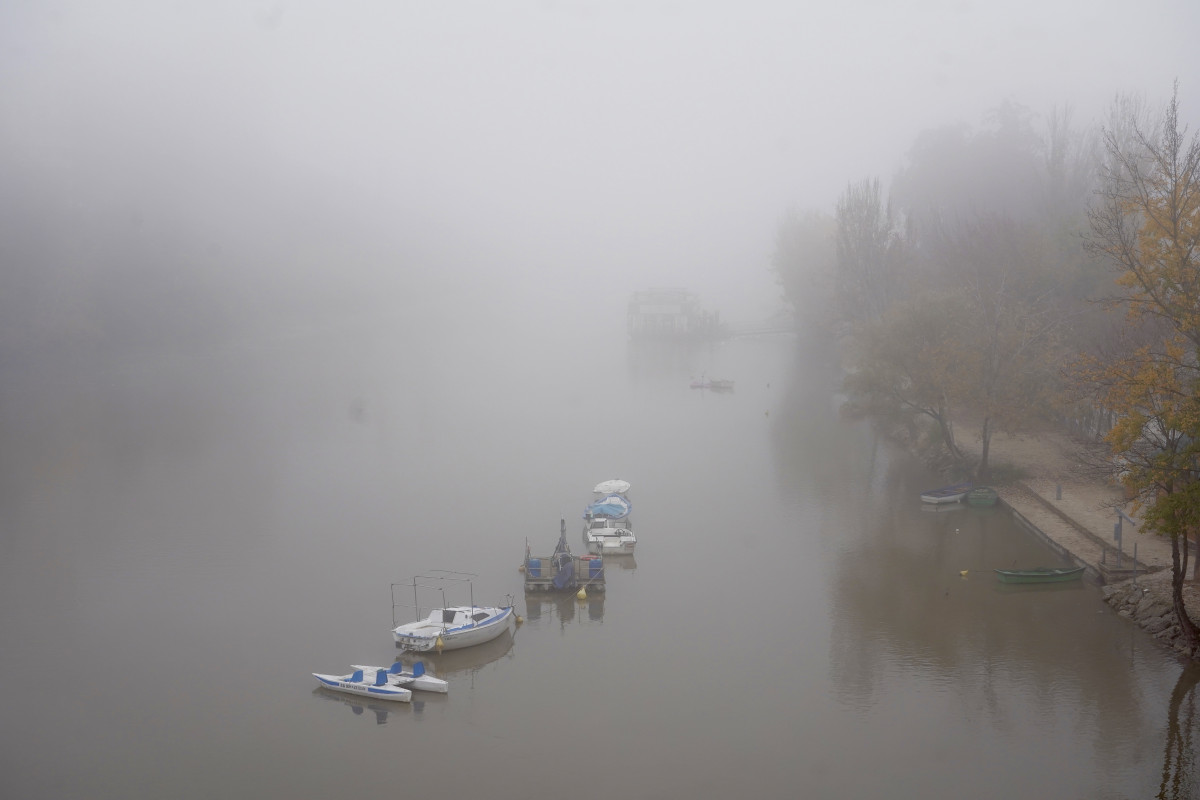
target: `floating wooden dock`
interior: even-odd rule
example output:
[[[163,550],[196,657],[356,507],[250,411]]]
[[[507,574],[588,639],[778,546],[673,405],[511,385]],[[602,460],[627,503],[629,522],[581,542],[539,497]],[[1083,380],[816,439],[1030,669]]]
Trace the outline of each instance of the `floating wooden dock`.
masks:
[[[526,592],[577,592],[581,589],[591,592],[604,592],[606,587],[603,558],[598,555],[574,556],[566,541],[566,520],[560,520],[560,538],[553,554],[548,556],[532,555],[527,540],[523,567]]]

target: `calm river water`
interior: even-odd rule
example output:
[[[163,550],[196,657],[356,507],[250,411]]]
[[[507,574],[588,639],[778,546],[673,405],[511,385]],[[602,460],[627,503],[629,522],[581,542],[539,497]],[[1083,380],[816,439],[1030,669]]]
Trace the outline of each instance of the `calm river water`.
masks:
[[[736,340],[712,349],[631,348],[612,330],[562,337],[533,330],[472,340],[361,323],[247,341],[198,355],[32,370],[7,378],[0,405],[3,535],[0,545],[0,664],[5,696],[0,733],[0,796],[15,798],[322,798],[340,796],[647,798],[1132,798],[1196,796],[1196,674],[1104,607],[1094,585],[1006,590],[993,579],[992,567],[1055,561],[1000,510],[928,511],[916,496],[939,480],[860,425],[839,421],[831,367],[794,340]],[[510,640],[429,660],[451,691],[406,705],[365,702],[319,690],[310,672],[347,672],[351,663],[391,664],[391,584],[435,568],[475,573],[475,601],[490,604],[512,593],[526,621]],[[547,601],[525,596],[518,567],[526,544],[549,553],[564,517],[574,546],[592,485],[610,477],[632,481],[637,557],[609,562],[607,594]],[[737,381],[730,395],[689,389],[700,374]]]

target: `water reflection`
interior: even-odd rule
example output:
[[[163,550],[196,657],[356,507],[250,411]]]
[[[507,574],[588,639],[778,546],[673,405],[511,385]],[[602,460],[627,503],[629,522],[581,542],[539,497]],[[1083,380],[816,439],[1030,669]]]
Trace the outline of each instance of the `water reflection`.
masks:
[[[488,642],[460,649],[438,653],[433,652],[421,653],[419,658],[425,665],[427,672],[446,681],[454,677],[468,676],[473,677],[485,667],[512,658],[515,639],[515,635],[509,631]],[[445,696],[440,695],[431,699],[436,700]]]
[[[1014,584],[1004,583],[997,580],[993,588],[994,592],[1002,594],[1027,594],[1036,593],[1040,594],[1053,593],[1080,592],[1090,591],[1089,585],[1082,580],[1065,582],[1038,584]]]
[[[865,530],[839,553],[833,587],[834,633],[831,656],[833,681],[841,702],[855,709],[873,708],[905,685],[929,685],[952,691],[958,706],[953,713],[988,721],[986,725],[1018,748],[1030,729],[1053,729],[1062,721],[1087,718],[1097,752],[1113,752],[1121,742],[1153,735],[1139,711],[1141,701],[1133,666],[1113,668],[1119,622],[1106,612],[1092,584],[1001,585],[992,569],[1016,563],[1051,563],[1058,558],[1004,513],[975,513],[974,509],[929,514],[914,498],[920,480],[906,454],[894,450],[871,464],[895,490],[876,516],[864,518]]]
[[[527,622],[533,625],[541,625],[557,620],[561,630],[573,622],[602,622],[604,610],[605,593],[601,592],[588,593],[585,600],[579,600],[574,593],[559,593],[531,592],[526,594]],[[614,562],[606,559],[606,567]]]
[[[1161,800],[1182,800],[1196,797],[1196,755],[1193,734],[1197,729],[1196,687],[1200,682],[1200,664],[1190,663],[1183,670],[1170,696],[1164,752],[1162,778],[1159,791],[1155,796]]]
[[[714,345],[710,343],[666,340],[632,340],[628,343],[627,352],[628,373],[633,383],[670,383],[686,389],[692,376],[697,374],[704,364],[711,360]]]
[[[65,662],[85,650],[90,678],[115,688],[72,697],[24,691],[8,698],[0,783],[17,797],[129,797],[139,786],[172,787],[190,798],[229,795],[231,785],[270,798],[395,791],[396,758],[432,767],[409,788],[474,797],[518,794],[527,784],[530,741],[550,764],[586,758],[577,736],[547,736],[546,697],[576,698],[589,707],[588,735],[603,737],[619,770],[592,770],[577,797],[753,794],[763,797],[1150,797],[1182,798],[1195,791],[1195,682],[1147,636],[1103,605],[1093,585],[1011,590],[997,582],[991,568],[1054,558],[1000,512],[924,512],[917,495],[936,481],[865,426],[841,422],[820,365],[791,367],[795,354],[722,346],[709,363],[677,364],[676,373],[614,384],[602,401],[537,391],[479,401],[479,373],[429,349],[423,369],[397,369],[393,351],[305,344],[271,358],[185,363],[161,380],[111,386],[82,416],[55,406],[62,393],[46,391],[27,409],[6,408],[6,539],[0,543],[0,623],[12,684],[34,663]],[[302,669],[269,693],[246,659],[323,664],[377,640],[385,656],[355,655],[371,662],[394,659],[383,607],[396,562],[455,563],[498,579],[480,592],[489,598],[518,590],[516,528],[499,536],[479,490],[524,508],[571,496],[599,473],[635,476],[648,490],[638,516],[652,532],[638,558],[605,558],[612,595],[526,595],[527,621],[516,633],[476,647],[421,658],[432,673],[452,682],[449,694],[394,705],[318,690],[364,719],[304,696],[314,682]],[[734,657],[741,688],[712,686],[714,628],[741,632]],[[704,402],[687,388],[688,375],[704,370],[738,377],[738,393]],[[599,420],[616,432],[605,448],[565,447]],[[546,367],[532,359],[502,364],[526,385]],[[164,702],[129,704],[146,681],[162,681]],[[583,677],[627,673],[631,658],[646,668],[619,687]],[[762,566],[762,581],[725,581],[746,563]],[[290,592],[302,574],[319,574],[319,592]],[[329,531],[346,529],[349,513],[354,535],[330,549]],[[186,697],[168,693],[165,674],[190,686]],[[173,648],[156,647],[184,625],[190,632]],[[717,486],[728,500],[696,513]],[[440,536],[397,535],[401,517],[409,531],[448,531]],[[473,749],[477,768],[460,770],[464,748]],[[597,363],[585,352],[569,363]]]
[[[805,491],[811,499],[838,495],[838,488],[847,480],[858,481],[864,491],[873,488],[860,482],[871,480],[871,473],[863,474],[856,464],[860,459],[854,447],[847,447],[847,426],[842,424],[839,401],[830,399],[828,387],[840,381],[839,369],[831,349],[821,349],[815,345],[805,353],[803,344],[798,343],[798,362],[805,364],[805,370],[793,370],[777,388],[782,391],[778,404],[769,414],[773,463],[772,474],[779,485],[793,492]],[[819,457],[798,457],[798,454],[820,454]]]
[[[619,555],[607,556],[604,557],[604,565],[606,570],[616,568],[623,570],[636,570],[637,566],[635,556],[631,555]]]
[[[322,698],[340,703],[350,707],[354,715],[362,716],[369,711],[373,716],[377,725],[386,725],[390,713],[413,713],[419,715],[424,711],[424,701],[416,699],[416,693],[411,703],[403,703],[399,702],[384,704],[333,691],[324,687],[319,687],[313,690],[313,695]]]
[[[920,507],[923,513],[947,514],[951,514],[959,512],[965,512],[969,509],[965,504],[959,503],[948,503],[938,504],[922,503]]]

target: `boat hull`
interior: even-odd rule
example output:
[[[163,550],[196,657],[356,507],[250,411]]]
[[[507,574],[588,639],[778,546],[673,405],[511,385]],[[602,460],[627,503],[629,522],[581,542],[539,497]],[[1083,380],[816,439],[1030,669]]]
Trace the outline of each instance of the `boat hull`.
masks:
[[[943,504],[960,502],[968,493],[972,487],[968,482],[926,491],[920,495],[921,502],[932,504]]]
[[[966,493],[948,495],[921,495],[922,502],[935,505],[957,503],[962,501]]]
[[[400,702],[411,702],[412,693],[409,689],[389,684],[381,686],[372,685],[362,682],[354,682],[347,679],[351,676],[340,676],[311,673],[324,687],[335,691],[383,700],[388,700]]]
[[[444,680],[425,675],[415,678],[409,678],[402,675],[398,679],[404,687],[413,690],[435,693],[448,693],[448,683]]]
[[[989,487],[976,487],[968,492],[965,499],[967,504],[974,507],[990,507],[996,505],[998,501],[998,493]]]
[[[409,690],[436,693],[448,693],[448,682],[425,673],[415,676],[411,669],[398,672],[392,672],[385,668],[367,665],[351,665],[355,669],[361,669],[366,673],[377,670],[383,670],[389,673],[389,681],[391,685],[405,688]]]
[[[634,555],[636,544],[636,539],[617,539],[617,537],[602,537],[588,536],[586,541],[588,553],[592,555]]]
[[[511,632],[515,630],[515,613],[512,607],[507,607],[499,614],[482,623],[445,630],[423,632],[414,629],[421,622],[400,626],[393,630],[393,637],[398,646],[402,649],[414,652],[445,651],[460,649],[486,643],[498,637],[507,630]],[[440,638],[441,646],[437,646]]]
[[[1022,570],[995,570],[999,580],[1004,583],[1029,584],[1059,583],[1081,579],[1085,570],[1084,566],[1071,568],[1038,568]]]

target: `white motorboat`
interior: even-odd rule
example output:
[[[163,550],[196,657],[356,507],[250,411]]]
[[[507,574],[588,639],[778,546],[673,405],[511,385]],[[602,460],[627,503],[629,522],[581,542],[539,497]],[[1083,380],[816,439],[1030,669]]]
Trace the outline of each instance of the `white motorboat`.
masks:
[[[352,674],[339,676],[326,674],[312,673],[325,687],[336,691],[379,699],[407,702],[412,700],[412,691],[405,687],[392,684],[387,670],[376,670],[368,678],[366,669],[358,668]]]
[[[404,687],[411,690],[441,693],[448,693],[448,682],[427,673],[423,662],[418,661],[410,668],[397,661],[389,668],[364,665],[351,665],[356,670],[361,670],[373,681],[379,672],[383,672],[388,676],[388,680],[391,685]]]
[[[605,517],[585,517],[584,537],[589,554],[598,555],[632,555],[636,546],[636,536],[627,519],[618,520]]]
[[[402,649],[418,652],[452,650],[477,645],[490,641],[506,631],[515,631],[515,613],[513,607],[458,606],[433,609],[426,618],[395,627],[392,632],[395,640]]]
[[[419,618],[413,622],[395,625],[395,589],[399,584],[392,584],[393,598],[393,638],[399,647],[407,651],[421,652],[454,650],[486,643],[496,638],[506,631],[515,631],[516,614],[510,597],[507,605],[496,607],[475,605],[472,588],[470,605],[440,607],[432,609],[426,617],[420,619],[421,609],[418,590],[422,588],[439,590],[445,600],[444,581],[472,582],[461,573],[437,570],[439,574],[414,577],[411,584],[414,594],[414,604]]]

